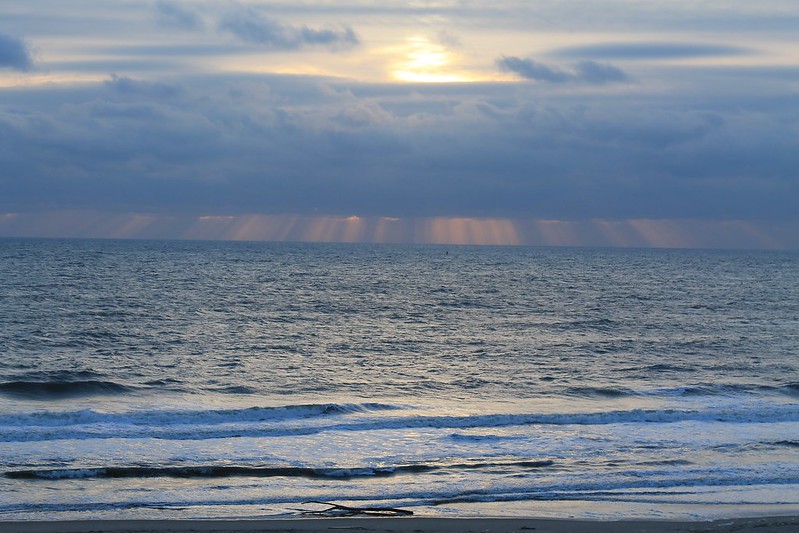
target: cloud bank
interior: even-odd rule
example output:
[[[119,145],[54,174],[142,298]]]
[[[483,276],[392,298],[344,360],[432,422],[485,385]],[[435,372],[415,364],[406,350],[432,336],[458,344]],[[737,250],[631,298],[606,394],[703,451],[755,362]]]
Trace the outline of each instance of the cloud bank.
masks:
[[[20,39],[6,34],[0,33],[0,68],[8,68],[21,71],[30,70],[33,66],[33,61],[31,53],[26,43]]]
[[[556,57],[628,60],[679,59],[744,56],[755,52],[746,47],[713,44],[660,42],[629,42],[625,43],[601,43],[560,48],[549,53]]]
[[[510,56],[503,56],[496,61],[499,68],[504,71],[513,73],[525,79],[543,82],[557,83],[578,82],[593,84],[618,83],[628,82],[630,79],[627,74],[620,69],[608,64],[603,64],[588,60],[579,62],[569,71],[547,65],[534,60]]]
[[[767,107],[762,101],[703,99],[688,93],[675,101],[670,93],[654,102],[652,95],[544,95],[533,86],[486,85],[478,90],[468,85],[387,87],[311,78],[285,77],[195,78],[176,85],[115,76],[78,94],[54,90],[18,95],[12,109],[0,111],[0,128],[6,140],[0,148],[4,193],[0,201],[0,212],[32,211],[53,208],[93,209],[99,206],[123,212],[241,215],[249,213],[280,213],[407,217],[528,217],[550,219],[795,219],[799,158],[793,144],[799,133],[799,114],[785,115],[781,106]],[[37,98],[60,103],[49,112],[40,111]],[[697,100],[689,107],[681,103],[688,97]]]
[[[154,8],[158,22],[163,26],[187,30],[202,30],[205,26],[204,21],[200,15],[183,4],[178,2],[165,0],[159,0],[154,3]]]
[[[285,24],[277,20],[263,15],[252,9],[239,8],[228,14],[219,21],[219,28],[230,33],[245,42],[252,43],[279,50],[295,50],[310,46],[322,46],[332,48],[350,48],[359,44],[359,39],[351,28],[332,29],[330,28],[316,29],[305,26],[293,26]]]

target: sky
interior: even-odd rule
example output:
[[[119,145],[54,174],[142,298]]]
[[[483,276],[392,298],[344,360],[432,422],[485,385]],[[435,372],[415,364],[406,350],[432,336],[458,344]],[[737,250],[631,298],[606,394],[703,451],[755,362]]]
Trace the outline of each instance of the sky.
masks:
[[[0,5],[0,236],[206,239],[799,249],[799,6],[795,0],[321,0],[1,0]]]

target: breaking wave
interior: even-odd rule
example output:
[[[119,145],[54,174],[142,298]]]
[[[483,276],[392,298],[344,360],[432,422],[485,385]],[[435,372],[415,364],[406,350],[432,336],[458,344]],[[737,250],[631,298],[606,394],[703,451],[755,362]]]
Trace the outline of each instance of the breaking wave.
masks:
[[[149,478],[156,477],[189,478],[265,477],[298,477],[312,479],[336,478],[342,480],[369,477],[385,477],[402,474],[424,473],[439,470],[485,469],[499,467],[503,468],[534,469],[551,466],[555,463],[550,460],[530,460],[532,461],[459,463],[447,465],[434,465],[420,464],[378,467],[344,468],[318,468],[278,466],[202,466],[156,467],[141,466],[59,469],[19,470],[5,472],[5,476],[14,479],[44,480],[85,479],[92,478]]]
[[[264,437],[320,434],[327,432],[352,432],[425,428],[455,430],[535,425],[600,425],[629,423],[644,424],[663,424],[685,422],[757,423],[799,422],[799,414],[794,405],[774,405],[754,407],[711,407],[704,409],[638,409],[595,412],[556,413],[489,414],[456,416],[424,415],[413,411],[405,412],[401,406],[380,403],[346,404],[323,404],[291,405],[280,407],[254,407],[245,409],[140,411],[113,413],[100,412],[89,409],[63,412],[38,411],[30,413],[0,415],[0,441],[11,442],[69,439],[153,438],[171,440],[197,440],[242,437]]]
[[[16,398],[40,400],[49,400],[63,398],[100,395],[116,395],[125,394],[136,390],[136,388],[111,381],[95,380],[59,380],[57,381],[11,381],[0,383],[0,394]]]

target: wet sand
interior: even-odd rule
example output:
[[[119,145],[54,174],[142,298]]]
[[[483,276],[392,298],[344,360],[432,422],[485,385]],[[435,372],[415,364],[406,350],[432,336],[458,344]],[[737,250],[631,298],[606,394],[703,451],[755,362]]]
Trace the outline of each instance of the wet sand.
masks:
[[[763,517],[755,518],[720,520],[708,522],[646,521],[599,521],[536,519],[501,519],[377,518],[325,518],[257,520],[118,520],[30,522],[0,522],[0,533],[184,533],[309,532],[424,533],[454,533],[458,532],[489,533],[534,532],[541,533],[667,533],[689,532],[694,533],[729,532],[744,533],[794,533],[799,531],[799,517]]]

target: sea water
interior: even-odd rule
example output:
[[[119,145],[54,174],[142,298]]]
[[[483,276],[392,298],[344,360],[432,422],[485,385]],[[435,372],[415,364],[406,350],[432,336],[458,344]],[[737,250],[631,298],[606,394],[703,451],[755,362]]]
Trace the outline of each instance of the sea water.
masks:
[[[423,516],[570,516],[586,518],[710,518],[799,512],[799,253],[769,252],[370,245],[0,239],[0,520],[114,518],[286,517],[321,508],[308,500],[409,509]]]

